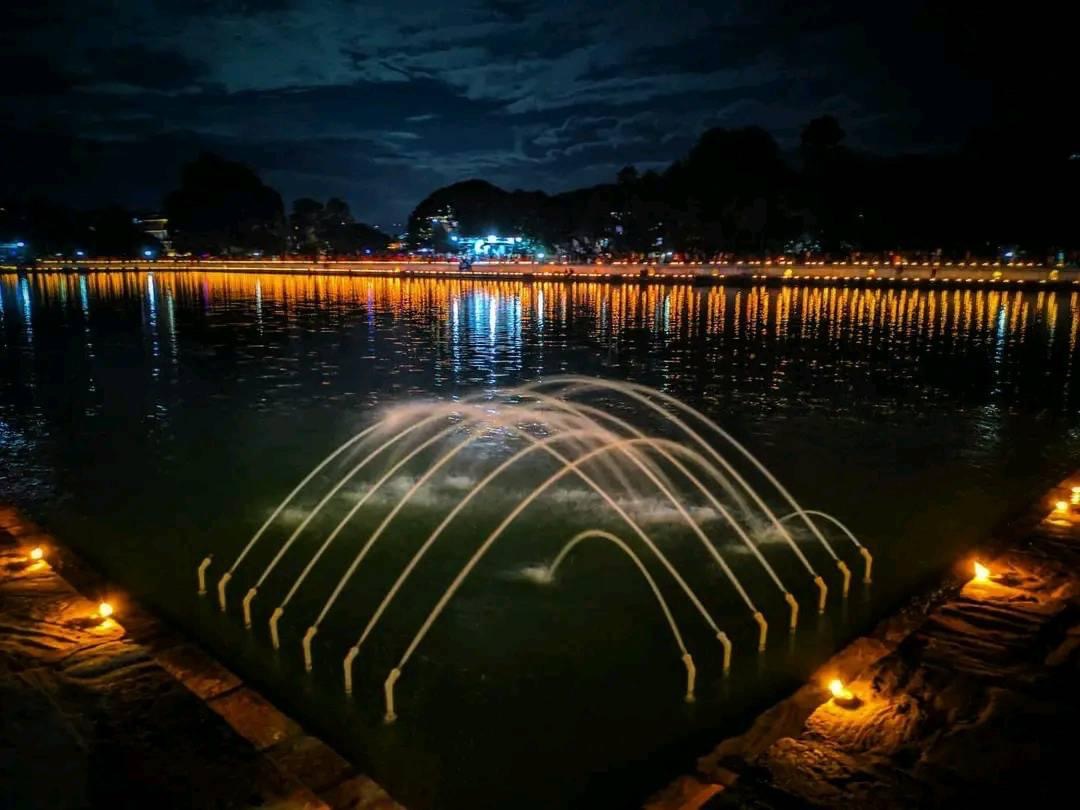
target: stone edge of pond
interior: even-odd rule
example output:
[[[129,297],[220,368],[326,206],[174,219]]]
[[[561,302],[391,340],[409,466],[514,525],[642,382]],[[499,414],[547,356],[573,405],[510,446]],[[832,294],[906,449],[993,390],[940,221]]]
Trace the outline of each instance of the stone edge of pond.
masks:
[[[965,623],[970,641],[1003,646],[1001,638],[980,638],[987,629],[957,614],[957,603],[972,604],[972,564],[976,558],[996,572],[991,587],[1009,591],[999,603],[986,599],[1011,624],[1021,620],[1016,604],[1025,604],[1040,617],[1023,628],[1031,637],[1042,636],[1045,624],[1080,611],[1080,507],[1074,503],[1063,516],[1055,512],[1055,504],[1073,499],[1072,487],[1080,485],[1080,470],[1049,490],[1028,509],[1007,519],[982,543],[960,558],[935,585],[915,596],[826,661],[797,691],[760,714],[742,734],[725,739],[697,761],[695,772],[681,775],[644,801],[644,810],[694,810],[735,806],[771,807],[828,806],[872,799],[874,806],[909,806],[913,796],[892,784],[897,796],[844,795],[844,791],[867,775],[859,770],[859,756],[876,760],[868,772],[912,737],[908,728],[890,732],[889,723],[901,725],[897,711],[882,711],[881,703],[909,700],[915,691],[919,700],[942,699],[931,686],[910,684],[911,671],[924,667],[921,652],[936,642],[954,643],[959,625]],[[1080,663],[1080,622],[1067,627],[1059,621],[1053,647],[1023,675],[1033,679],[1066,662]],[[826,684],[838,677],[864,700],[852,711],[834,707]],[[949,650],[934,663],[938,666],[964,654]],[[903,647],[918,647],[915,661],[903,661]],[[950,716],[945,731],[954,731],[962,722]],[[993,688],[1005,689],[1006,678],[996,678]],[[958,657],[959,669],[971,662]],[[889,739],[866,740],[876,733]]]
[[[120,806],[131,806],[132,792],[159,807],[272,807],[278,810],[340,808],[355,810],[404,810],[380,786],[319,739],[311,735],[188,638],[163,622],[13,507],[0,505],[0,701],[4,706],[0,734],[19,741],[5,775],[0,761],[0,805],[13,798],[16,806],[94,806],[119,799]],[[125,786],[125,778],[103,779],[95,772],[107,761],[115,761],[127,778],[138,780]],[[115,619],[102,620],[97,605],[105,597],[116,609]],[[28,554],[39,545],[46,560],[33,563]]]

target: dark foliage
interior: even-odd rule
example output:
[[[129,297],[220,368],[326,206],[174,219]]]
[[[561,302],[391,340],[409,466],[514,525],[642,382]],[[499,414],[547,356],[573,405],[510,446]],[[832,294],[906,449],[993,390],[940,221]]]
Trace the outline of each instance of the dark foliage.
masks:
[[[263,184],[255,172],[241,164],[205,152],[183,169],[180,189],[169,194],[165,200],[165,211],[176,249],[184,253],[224,255],[258,252],[277,254],[283,252],[286,243],[284,208],[279,192]]]
[[[292,248],[302,254],[315,256],[325,254],[345,256],[384,251],[390,240],[381,230],[366,224],[355,222],[347,203],[337,198],[329,198],[325,205],[311,198],[301,198],[294,201],[290,222]]]
[[[19,240],[28,243],[28,257],[60,255],[71,256],[79,253],[90,256],[138,257],[149,251],[158,256],[161,244],[136,223],[131,213],[117,206],[90,211],[78,211],[49,201],[31,200],[11,202],[0,205],[0,242]]]
[[[615,182],[554,195],[537,192],[508,192],[482,180],[470,180],[438,189],[419,204],[409,219],[411,245],[443,252],[455,250],[438,218],[456,220],[462,233],[531,236],[570,258],[671,252],[689,259],[708,259],[731,253],[746,256],[786,253],[841,257],[860,252],[993,255],[1009,246],[1039,258],[1080,246],[1074,224],[1080,217],[1080,205],[1073,191],[1080,179],[1080,161],[1060,144],[1049,150],[1018,150],[1018,143],[999,135],[958,153],[885,157],[863,154],[846,146],[844,130],[834,118],[825,115],[806,124],[797,154],[785,156],[771,136],[760,128],[710,129],[685,156],[660,174],[624,167]]]

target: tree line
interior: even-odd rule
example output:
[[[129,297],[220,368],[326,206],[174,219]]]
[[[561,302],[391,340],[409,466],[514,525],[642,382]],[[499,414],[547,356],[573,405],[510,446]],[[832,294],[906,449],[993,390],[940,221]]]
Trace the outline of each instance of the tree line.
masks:
[[[794,256],[832,258],[895,253],[942,257],[1025,255],[1043,259],[1064,253],[1076,259],[1080,209],[1075,191],[1080,175],[1080,155],[1022,150],[1010,142],[974,142],[958,152],[880,157],[848,147],[844,130],[835,118],[825,115],[806,124],[796,154],[785,154],[771,135],[759,127],[708,129],[686,155],[662,171],[639,172],[630,165],[619,172],[614,182],[553,195],[536,192],[507,191],[476,179],[435,190],[413,211],[408,224],[411,246],[442,252],[453,250],[446,222],[469,235],[493,234],[530,236],[553,252],[578,260],[671,254],[689,260],[711,260],[728,256]]]
[[[456,235],[520,236],[535,250],[576,260],[670,256],[691,260],[780,255],[831,258],[898,253],[950,258],[1009,255],[1076,260],[1078,247],[1080,154],[1034,149],[1002,138],[971,142],[963,149],[932,154],[881,156],[853,149],[837,119],[825,115],[806,124],[797,151],[785,153],[771,135],[758,127],[709,129],[686,154],[662,171],[640,172],[628,165],[611,182],[558,194],[505,190],[477,178],[436,189],[416,206],[408,219],[407,248],[431,254],[456,254],[461,248]],[[206,152],[183,168],[178,188],[165,196],[162,207],[174,251],[194,255],[370,255],[385,252],[392,237],[354,218],[344,200],[298,198],[287,215],[281,195],[245,165]],[[39,254],[133,256],[163,249],[123,208],[75,211],[49,201],[0,204],[0,241],[19,235]]]

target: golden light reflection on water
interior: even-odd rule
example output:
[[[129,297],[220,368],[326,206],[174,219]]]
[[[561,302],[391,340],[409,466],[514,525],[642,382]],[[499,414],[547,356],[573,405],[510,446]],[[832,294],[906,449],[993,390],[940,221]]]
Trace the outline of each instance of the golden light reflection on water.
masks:
[[[14,320],[22,320],[23,339],[31,345],[37,306],[83,317],[87,351],[94,352],[94,338],[86,323],[96,302],[139,302],[154,361],[177,356],[177,311],[195,311],[212,318],[232,313],[253,318],[260,335],[269,325],[291,324],[314,313],[326,319],[324,326],[339,327],[365,316],[374,331],[374,313],[424,326],[432,343],[448,347],[451,363],[462,363],[461,343],[466,340],[475,352],[479,341],[487,340],[492,355],[519,352],[523,341],[544,345],[547,338],[574,328],[603,343],[633,334],[692,346],[780,348],[802,343],[841,350],[886,350],[892,357],[912,359],[925,352],[956,354],[971,349],[990,348],[993,364],[1001,364],[1035,335],[1049,358],[1060,341],[1066,354],[1063,371],[1067,385],[1080,323],[1078,293],[1001,289],[885,288],[854,286],[719,286],[610,284],[601,282],[525,281],[307,275],[156,272],[152,273],[42,274],[29,277],[0,276],[2,322],[9,337]],[[768,373],[782,377],[785,371],[782,357]]]

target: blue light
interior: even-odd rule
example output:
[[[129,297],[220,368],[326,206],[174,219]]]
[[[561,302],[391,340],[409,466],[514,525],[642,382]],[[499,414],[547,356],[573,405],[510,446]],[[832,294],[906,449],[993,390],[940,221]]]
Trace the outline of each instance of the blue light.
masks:
[[[75,256],[80,257],[81,257],[85,256],[85,252],[82,250],[76,250],[75,252]]]
[[[488,243],[492,243],[496,242],[497,238],[495,235],[488,235],[487,237],[487,241]]]
[[[16,247],[19,248],[25,247],[26,242],[22,241],[17,241],[15,244]]]
[[[144,257],[148,258],[152,258],[154,252],[150,249],[144,249],[143,252]]]
[[[523,238],[519,236],[517,237],[515,237],[515,242],[517,242],[519,243],[523,241]]]
[[[545,253],[541,252],[537,253],[537,259],[541,259],[545,258]]]

